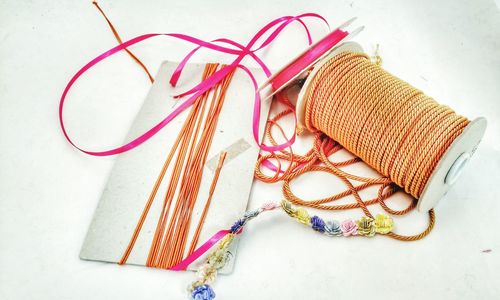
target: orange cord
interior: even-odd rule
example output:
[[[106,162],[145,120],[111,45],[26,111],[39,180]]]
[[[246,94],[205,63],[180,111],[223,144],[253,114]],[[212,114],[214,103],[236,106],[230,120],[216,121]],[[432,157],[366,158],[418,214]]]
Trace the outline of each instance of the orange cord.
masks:
[[[199,237],[207,215],[216,186],[226,157],[228,153],[224,151],[220,153],[218,165],[216,169],[214,175],[207,200],[194,235],[188,253],[188,257],[194,250],[197,245]]]
[[[195,146],[194,147],[202,121],[208,96],[208,93],[203,94],[200,102],[193,108],[195,112],[194,118],[190,121],[191,126],[189,131],[187,134],[183,134],[185,143],[179,153],[173,173],[171,177],[163,208],[162,213],[158,222],[157,228],[148,260],[148,266],[158,266],[162,258],[159,253],[169,245],[170,245],[172,236],[172,227],[168,227],[166,235],[164,233],[167,225],[168,215],[173,199],[177,190],[177,185],[184,165],[189,166]],[[204,80],[215,72],[217,68],[217,64],[207,64],[203,78]],[[179,205],[176,205],[172,214],[173,218],[177,217]],[[189,148],[189,152],[187,155],[187,160],[185,165],[184,162],[188,148]],[[196,127],[194,133],[194,135],[192,130],[196,121]],[[166,209],[167,214],[163,213]]]
[[[97,2],[98,1],[94,1],[92,2],[99,11],[101,14],[105,19],[112,32],[119,44],[123,43],[121,38],[119,34],[115,28],[112,23],[101,8]],[[148,77],[151,83],[153,83],[154,79],[147,68],[142,62],[141,60],[134,55],[131,51],[126,48],[124,49],[133,60],[144,70]]]
[[[325,210],[341,210],[361,208],[366,216],[373,217],[367,206],[378,204],[387,212],[394,215],[407,214],[416,207],[417,199],[410,201],[407,207],[401,210],[393,210],[385,202],[389,197],[402,188],[415,198],[419,197],[431,174],[447,149],[469,123],[467,119],[454,113],[450,108],[440,105],[431,98],[372,63],[366,55],[361,53],[343,53],[336,56],[322,66],[311,80],[304,98],[306,105],[305,122],[307,127],[314,135],[313,148],[303,155],[299,155],[283,150],[278,153],[265,154],[258,159],[255,170],[256,179],[269,183],[283,181],[283,196],[294,204]],[[291,181],[305,173],[318,171],[330,173],[342,180],[348,188],[344,191],[323,199],[309,200],[300,199],[291,191]],[[345,172],[340,168],[363,161],[381,173],[383,177],[373,178],[361,177]],[[285,135],[278,121],[286,116],[295,113],[293,109],[288,108],[269,119],[265,130],[266,138],[274,145],[278,145],[272,134],[272,128],[277,127],[281,135]],[[388,236],[398,240],[407,241],[419,240],[429,234],[435,223],[435,211],[429,210],[429,225],[422,233],[406,236],[391,232]],[[330,156],[344,148],[357,156],[341,162],[332,162]],[[375,185],[379,186],[377,197],[365,201],[359,196],[360,191]],[[278,170],[274,175],[267,175],[262,172],[262,164],[267,160],[276,161]],[[330,203],[353,195],[355,203],[336,205]],[[286,91],[278,95],[283,103],[287,104]],[[282,162],[287,164],[286,170],[282,170]],[[355,186],[351,181],[360,182]]]
[[[153,266],[152,262],[157,250],[162,231],[162,220],[167,218],[170,204],[175,192],[175,184],[178,182],[174,179],[179,177],[180,172],[180,168],[182,168],[181,157],[185,157],[187,143],[190,141],[187,137],[191,136],[194,121],[197,117],[201,106],[205,106],[207,95],[206,93],[197,99],[193,106],[168,155],[155,183],[134,231],[131,239],[119,263],[125,264],[133,248],[154,200],[160,185],[163,180],[167,170],[180,144],[181,146],[174,167],[168,190],[165,197],[157,228],[152,243],[146,266]],[[217,66],[209,63],[206,68],[202,78],[206,79],[216,71]]]
[[[225,98],[226,92],[234,73],[231,73],[215,87],[198,98],[193,105],[176,140],[167,157],[155,183],[127,247],[119,263],[125,264],[133,248],[166,173],[175,155],[172,172],[162,206],[146,263],[148,267],[168,268],[178,263],[183,258],[193,211],[200,188],[204,166],[215,134],[217,123]],[[192,246],[196,244],[208,211],[225,155],[222,154],[202,216],[194,235],[189,252],[192,252]],[[214,74],[219,69],[219,64],[207,64],[203,76],[203,80]],[[210,94],[212,94],[210,104],[206,113],[206,106]]]
[[[388,178],[414,197],[419,198],[432,172],[450,145],[469,123],[467,119],[454,113],[449,107],[441,105],[431,98],[371,62],[366,54],[358,53],[343,53],[336,56],[320,68],[317,74],[312,78],[308,92],[305,96],[306,106],[305,122],[308,129],[312,131],[320,130]]]
[[[197,150],[194,154],[193,162],[189,167],[187,180],[183,181],[186,182],[184,190],[181,186],[181,191],[178,198],[187,200],[181,202],[183,209],[181,214],[179,214],[178,221],[181,225],[177,227],[177,232],[173,235],[178,238],[173,245],[172,255],[168,259],[163,261],[163,267],[169,268],[181,261],[183,256],[188,233],[189,231],[192,213],[196,199],[197,199],[202,177],[202,169],[205,164],[214,135],[219,115],[225,99],[225,94],[235,72],[233,72],[223,79],[214,92],[211,105],[207,115],[207,121],[199,141]]]

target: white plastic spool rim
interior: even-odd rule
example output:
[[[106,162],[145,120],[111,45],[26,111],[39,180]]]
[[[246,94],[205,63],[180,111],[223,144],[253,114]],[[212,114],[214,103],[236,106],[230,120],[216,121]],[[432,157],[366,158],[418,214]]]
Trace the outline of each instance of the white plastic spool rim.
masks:
[[[449,190],[459,177],[468,162],[476,150],[484,134],[487,124],[486,118],[481,117],[475,119],[469,123],[460,136],[455,139],[436,166],[427,183],[418,201],[417,206],[418,211],[425,212],[436,206],[439,201]],[[296,104],[296,112],[298,125],[305,129],[305,105],[304,96],[308,89],[311,80],[322,66],[334,56],[342,52],[348,51],[353,52],[363,52],[362,46],[354,42],[347,42],[337,46],[323,59],[316,64],[306,80],[299,93]]]

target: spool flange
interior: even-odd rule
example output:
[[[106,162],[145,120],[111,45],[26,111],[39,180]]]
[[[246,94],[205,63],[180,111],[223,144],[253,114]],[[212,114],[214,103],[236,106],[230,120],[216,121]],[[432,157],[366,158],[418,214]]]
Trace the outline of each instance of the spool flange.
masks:
[[[436,166],[429,179],[418,201],[417,206],[418,211],[423,212],[428,211],[437,205],[438,201],[444,196],[456,181],[462,172],[464,167],[475,152],[484,134],[487,124],[486,119],[482,117],[475,119],[469,123],[460,136],[455,139]],[[363,52],[363,48],[358,44],[354,42],[347,42],[337,46],[324,58],[316,64],[306,80],[298,95],[296,106],[297,122],[300,127],[305,128],[305,105],[304,96],[308,89],[311,80],[322,66],[334,56],[342,52],[348,51],[353,52]]]
[[[487,124],[485,117],[479,117],[470,122],[461,134],[454,140],[436,166],[425,187],[417,204],[418,211],[427,211],[436,206],[438,202],[448,191],[456,181],[462,172],[464,167],[475,152],[484,134]]]

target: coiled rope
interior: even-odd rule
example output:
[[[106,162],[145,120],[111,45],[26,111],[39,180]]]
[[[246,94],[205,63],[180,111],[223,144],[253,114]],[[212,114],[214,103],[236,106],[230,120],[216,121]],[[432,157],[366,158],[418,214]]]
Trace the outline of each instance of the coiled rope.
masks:
[[[453,141],[461,134],[470,121],[458,115],[447,106],[441,105],[412,86],[382,69],[378,63],[373,63],[365,53],[343,52],[333,57],[320,67],[309,83],[303,100],[306,104],[305,113],[305,127],[314,134],[313,148],[303,155],[294,154],[292,150],[262,155],[258,160],[255,171],[256,178],[265,182],[274,182],[283,181],[283,196],[293,204],[325,210],[344,210],[360,208],[367,217],[374,218],[367,206],[378,204],[388,213],[394,215],[405,215],[416,207],[417,201],[437,164]],[[339,178],[348,188],[344,191],[323,199],[307,200],[301,199],[292,192],[291,182],[304,173],[317,171],[329,173]],[[277,127],[282,135],[286,135],[277,121],[295,112],[283,92],[278,100],[290,107],[269,119],[266,129],[266,136],[273,144],[277,143],[272,134],[272,128]],[[384,176],[375,178],[364,177],[344,172],[342,167],[364,161]],[[384,201],[401,188],[415,198],[402,210],[391,209]],[[430,209],[428,226],[424,231],[418,234],[406,236],[392,232],[386,235],[396,239],[406,241],[413,241],[425,237],[433,228],[435,221],[434,211]],[[357,156],[344,161],[332,161],[331,156],[344,148]],[[379,186],[377,196],[372,199],[362,200],[359,192],[372,186]],[[274,175],[266,175],[262,170],[262,166],[271,160],[278,162]],[[334,202],[351,195],[355,198],[355,202],[346,204],[334,204]],[[358,186],[352,182],[359,182]]]

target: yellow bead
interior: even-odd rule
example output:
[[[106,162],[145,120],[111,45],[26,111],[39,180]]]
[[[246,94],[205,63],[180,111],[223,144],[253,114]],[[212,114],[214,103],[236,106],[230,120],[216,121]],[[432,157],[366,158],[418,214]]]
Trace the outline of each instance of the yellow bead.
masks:
[[[290,216],[294,217],[296,213],[296,211],[292,206],[292,205],[289,201],[285,200],[282,200],[281,205],[281,206],[286,213]]]
[[[305,225],[310,225],[310,217],[306,210],[302,208],[298,208],[296,211],[295,216],[296,219],[301,223]]]
[[[388,216],[380,214],[378,214],[375,219],[374,223],[376,232],[382,234],[386,234],[392,231],[393,227],[394,227],[394,223],[392,218]]]
[[[356,221],[358,228],[357,233],[358,231],[358,235],[368,236],[370,237],[375,235],[375,230],[374,221],[372,218],[366,217],[362,217],[360,220]]]

